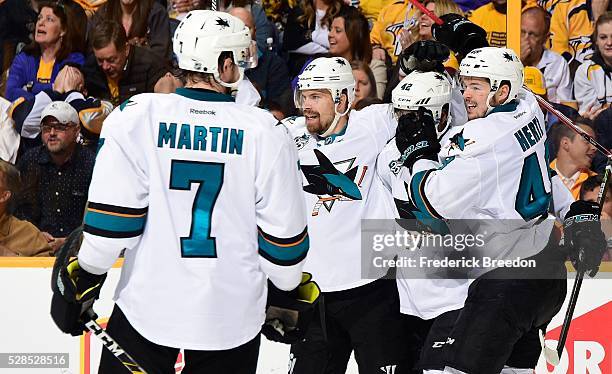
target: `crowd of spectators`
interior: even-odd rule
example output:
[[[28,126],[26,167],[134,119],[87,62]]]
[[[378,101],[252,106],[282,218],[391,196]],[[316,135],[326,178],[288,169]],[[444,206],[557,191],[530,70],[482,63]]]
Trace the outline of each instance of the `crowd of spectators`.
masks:
[[[208,0],[0,0],[0,160],[0,213],[0,255],[50,255],[82,220],[99,135],[105,118],[111,111],[134,95],[147,92],[172,93],[184,83],[173,55],[172,36],[181,19],[191,10],[209,9],[214,5]],[[257,65],[245,71],[245,80],[233,93],[237,102],[263,107],[279,119],[296,114],[292,93],[296,78],[308,63],[318,56],[338,56],[350,61],[356,81],[356,98],[352,109],[358,110],[372,103],[389,102],[390,92],[403,76],[397,62],[401,52],[417,41],[432,39],[432,20],[410,1],[372,0],[224,0],[215,2],[216,8],[240,18],[250,30],[253,41],[252,54],[257,57]],[[606,147],[612,149],[612,15],[608,0],[527,0],[522,5],[520,57],[525,67],[525,84],[535,93],[547,99]],[[588,143],[547,115],[551,167],[576,198],[593,196],[606,160]],[[506,0],[423,0],[421,4],[439,17],[452,13],[468,18],[485,30],[490,46],[506,46]],[[458,70],[457,58],[453,53],[444,65],[451,75]],[[604,209],[607,219],[612,214]]]

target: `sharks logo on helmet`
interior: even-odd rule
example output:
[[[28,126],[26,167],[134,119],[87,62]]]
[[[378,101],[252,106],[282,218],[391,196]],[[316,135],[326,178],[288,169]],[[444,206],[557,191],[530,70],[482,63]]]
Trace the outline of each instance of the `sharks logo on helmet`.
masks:
[[[229,23],[227,20],[220,17],[219,16],[216,20],[216,24],[222,29],[231,27],[230,26]]]

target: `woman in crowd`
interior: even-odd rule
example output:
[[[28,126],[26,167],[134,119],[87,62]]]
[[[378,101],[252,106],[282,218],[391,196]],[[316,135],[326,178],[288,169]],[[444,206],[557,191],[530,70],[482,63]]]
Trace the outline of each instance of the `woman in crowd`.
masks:
[[[384,62],[377,59],[372,60],[372,48],[369,35],[369,31],[367,19],[360,11],[353,7],[347,7],[342,9],[338,15],[333,19],[330,29],[328,38],[329,42],[329,55],[343,57],[349,61],[359,61],[368,65],[375,79],[370,82],[374,88],[374,96],[381,98],[384,93],[387,81],[387,70]]]
[[[128,43],[132,45],[143,46],[148,48],[155,53],[169,61],[172,56],[172,49],[168,11],[155,0],[108,0],[106,4],[100,8],[94,17],[93,23],[97,22],[101,19],[106,20],[115,20],[124,27],[128,39]]]
[[[34,40],[28,45],[15,58],[10,68],[6,86],[6,99],[14,101],[21,97],[33,98],[35,94],[46,89],[51,89],[57,75],[65,64],[70,63],[80,65],[84,64],[84,56],[75,45],[79,39],[78,31],[80,28],[77,23],[79,19],[73,13],[73,9],[60,3],[40,3],[38,17],[34,32]]]
[[[328,38],[329,28],[333,19],[340,11],[345,6],[342,0],[305,0],[300,2],[300,5],[293,8],[289,11],[286,28],[284,32],[283,41],[283,47],[289,54],[288,65],[290,76],[294,77],[298,75],[305,64],[308,60],[328,53],[329,49],[329,43]]]
[[[431,27],[434,22],[431,18],[419,10],[417,14],[418,23],[414,27],[409,30],[404,30],[400,35],[400,42],[402,46],[403,50],[416,41],[423,40],[429,40],[433,39]],[[456,3],[451,0],[426,0],[422,3],[427,9],[439,17],[446,14],[453,13],[462,15],[462,12]]]
[[[354,109],[363,99],[370,98],[377,98],[377,94],[374,75],[371,69],[364,61],[358,60],[353,60],[351,64],[353,75],[355,79],[355,99],[352,105]]]
[[[581,115],[591,118],[595,118],[600,112],[609,107],[612,99],[612,11],[608,11],[600,16],[597,21],[594,28],[594,33],[592,38],[595,51],[591,59],[586,61],[578,67],[574,79],[574,92],[579,108]]]

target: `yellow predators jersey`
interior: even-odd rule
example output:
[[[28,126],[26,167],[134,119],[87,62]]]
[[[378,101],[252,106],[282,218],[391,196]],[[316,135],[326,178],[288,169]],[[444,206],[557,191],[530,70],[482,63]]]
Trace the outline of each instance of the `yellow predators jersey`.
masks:
[[[552,50],[563,56],[569,63],[575,59],[577,62],[581,63],[589,59],[593,53],[591,39],[591,35],[593,32],[593,25],[590,19],[586,0],[561,0],[555,7],[552,14],[550,30]]]
[[[85,11],[88,17],[91,17],[103,4],[107,2],[107,0],[74,0],[74,2],[78,3]]]
[[[372,44],[382,46],[391,57],[393,62],[395,63],[399,54],[401,53],[401,48],[399,35],[403,29],[409,29],[416,24],[417,20],[416,15],[418,10],[407,0],[405,1],[397,1],[385,7],[381,10],[377,21],[373,24],[370,36]]]
[[[487,39],[490,45],[490,46],[501,47],[506,46],[506,15],[499,12],[495,9],[492,3],[490,3],[480,7],[472,12],[473,13],[469,16],[469,20],[482,27],[487,33]]]
[[[389,5],[393,3],[393,0],[360,0],[360,9],[364,15],[368,20],[369,24],[371,25],[377,20],[382,9]]]
[[[560,1],[561,0],[537,0],[537,5],[541,7],[547,11],[551,16],[556,6]]]

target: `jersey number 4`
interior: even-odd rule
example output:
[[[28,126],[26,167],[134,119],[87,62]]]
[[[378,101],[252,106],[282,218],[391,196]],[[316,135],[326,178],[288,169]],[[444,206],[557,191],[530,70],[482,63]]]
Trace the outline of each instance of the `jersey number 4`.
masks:
[[[548,210],[551,194],[546,192],[542,172],[538,161],[537,154],[534,153],[525,158],[521,174],[521,178],[515,204],[515,208],[525,221],[529,221],[539,216],[546,214]]]
[[[171,166],[170,189],[177,190],[191,190],[191,183],[199,183],[192,208],[192,218],[189,236],[180,238],[182,257],[196,257],[213,258],[217,257],[215,237],[211,237],[211,220],[212,212],[223,183],[224,171],[224,164],[220,163],[172,160]]]

